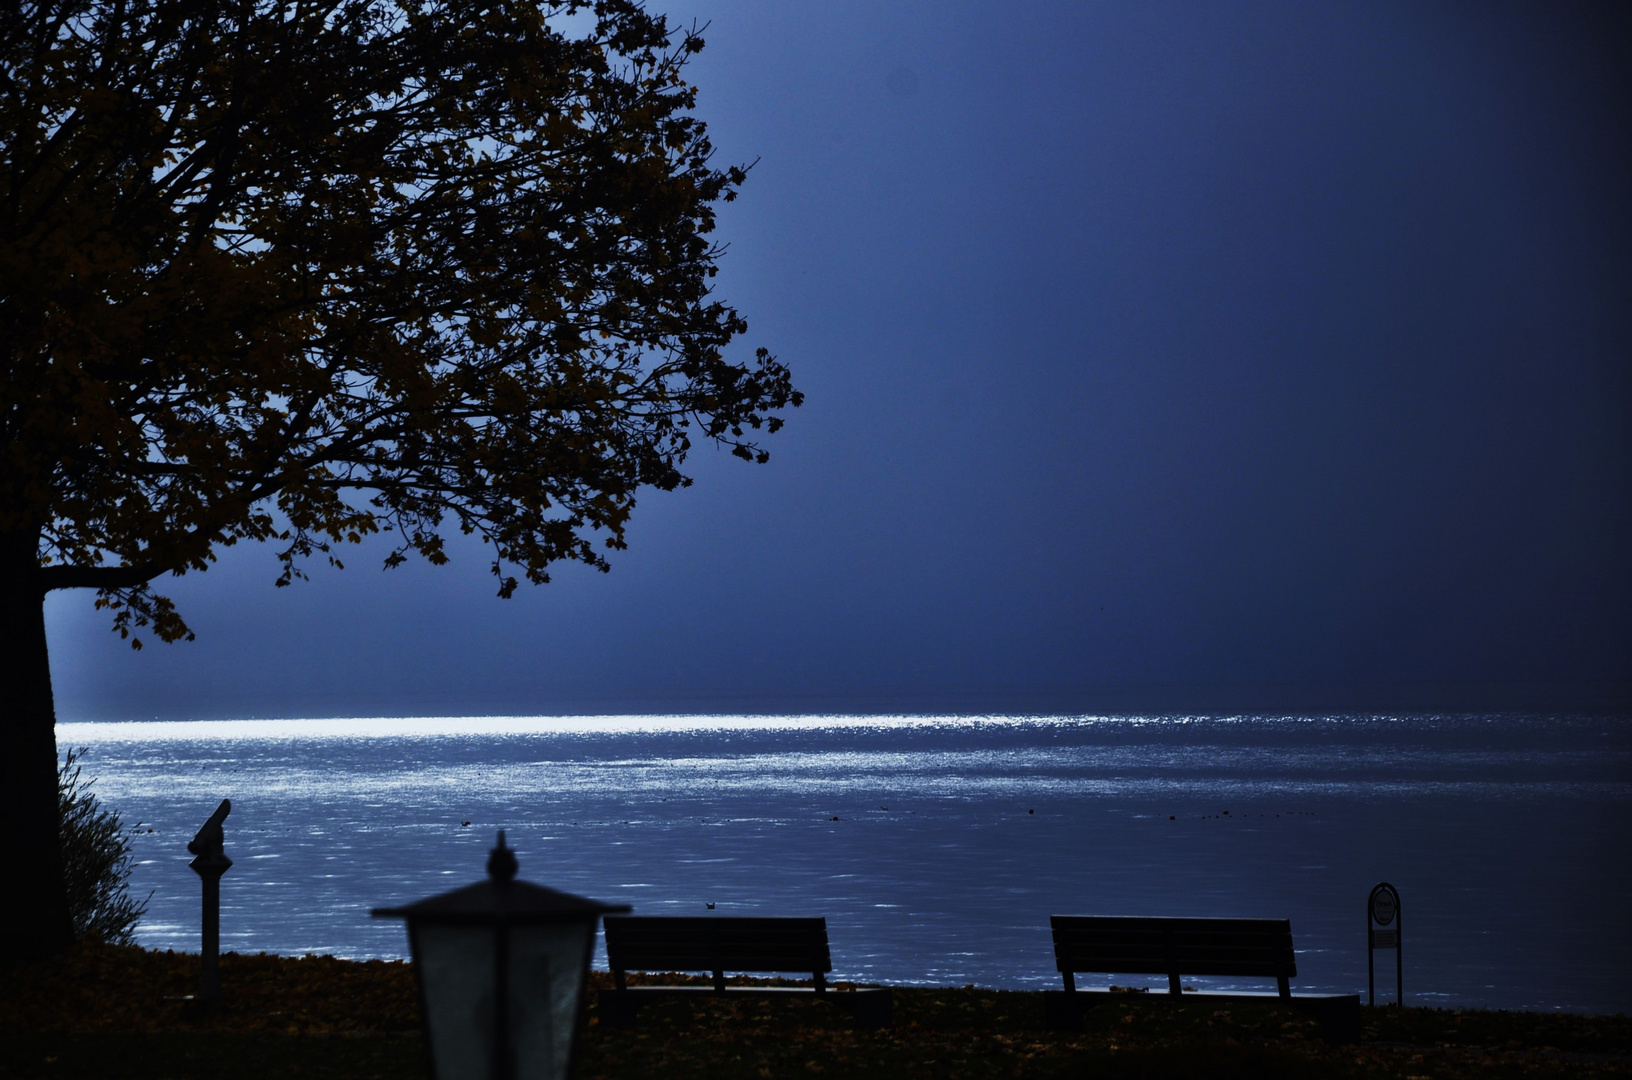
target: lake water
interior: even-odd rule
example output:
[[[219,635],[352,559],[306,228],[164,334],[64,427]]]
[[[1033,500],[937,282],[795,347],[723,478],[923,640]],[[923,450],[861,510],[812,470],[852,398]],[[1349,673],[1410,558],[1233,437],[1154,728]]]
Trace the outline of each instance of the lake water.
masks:
[[[96,793],[134,826],[135,890],[153,897],[137,937],[146,947],[198,949],[199,891],[184,845],[222,797],[233,799],[226,850],[236,863],[222,882],[223,950],[399,957],[407,947],[401,923],[369,919],[368,908],[414,900],[479,878],[497,829],[505,828],[526,879],[656,914],[826,915],[837,978],[889,983],[1037,988],[1056,986],[1048,926],[1050,914],[1289,916],[1298,950],[1296,989],[1365,991],[1364,904],[1371,885],[1386,879],[1400,889],[1407,1003],[1608,1012],[1632,1010],[1632,720],[1558,717],[989,718],[688,716],[61,724],[58,747],[80,746]],[[1392,997],[1392,954],[1379,952],[1379,1000]],[[1249,981],[1196,979],[1197,985],[1263,988]]]

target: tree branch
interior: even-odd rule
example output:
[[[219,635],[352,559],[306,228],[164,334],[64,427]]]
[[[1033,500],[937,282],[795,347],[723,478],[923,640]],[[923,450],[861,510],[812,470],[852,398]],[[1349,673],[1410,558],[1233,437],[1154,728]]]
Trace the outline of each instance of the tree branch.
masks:
[[[93,588],[101,590],[133,588],[142,585],[165,572],[167,568],[149,564],[140,566],[110,567],[52,566],[40,568],[38,580],[42,583],[42,592],[68,588]]]

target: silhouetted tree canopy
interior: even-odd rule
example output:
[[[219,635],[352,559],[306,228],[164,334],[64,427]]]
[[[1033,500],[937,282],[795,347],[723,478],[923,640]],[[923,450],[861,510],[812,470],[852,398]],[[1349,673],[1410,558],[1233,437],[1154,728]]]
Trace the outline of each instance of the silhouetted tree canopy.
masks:
[[[501,596],[566,559],[605,569],[642,487],[676,489],[693,439],[719,442],[747,460],[766,460],[758,441],[799,398],[784,367],[762,350],[740,364],[723,353],[745,322],[709,291],[721,249],[710,239],[717,203],[733,199],[745,169],[716,166],[683,65],[703,42],[628,0],[547,3],[498,0],[36,0],[6,7],[0,26],[0,614],[14,634],[0,654],[0,679],[8,688],[0,764],[0,812],[14,838],[5,923],[44,928],[16,947],[67,940],[56,827],[56,755],[42,604],[49,589],[93,587],[125,636],[146,625],[165,641],[191,636],[179,613],[148,584],[161,574],[205,569],[222,544],[273,541],[287,584],[309,556],[380,533],[390,538],[389,566],[416,552],[437,564],[452,527],[488,542]]]
[[[620,548],[637,487],[676,488],[692,437],[724,440],[739,456],[764,460],[753,432],[777,428],[776,410],[799,402],[785,368],[761,351],[750,365],[728,363],[721,351],[745,323],[708,291],[720,249],[709,240],[716,202],[733,198],[742,168],[717,169],[682,66],[702,42],[623,0],[559,4],[438,2],[224,3],[199,0],[33,3],[6,20],[0,70],[0,336],[5,352],[0,532],[34,540],[44,587],[97,586],[124,630],[149,622],[165,640],[185,635],[185,623],[146,583],[163,572],[205,568],[217,544],[275,540],[287,583],[303,556],[381,531],[393,534],[393,565],[411,550],[443,562],[443,529],[451,523],[490,542],[503,596],[563,558],[606,568],[604,548]]]

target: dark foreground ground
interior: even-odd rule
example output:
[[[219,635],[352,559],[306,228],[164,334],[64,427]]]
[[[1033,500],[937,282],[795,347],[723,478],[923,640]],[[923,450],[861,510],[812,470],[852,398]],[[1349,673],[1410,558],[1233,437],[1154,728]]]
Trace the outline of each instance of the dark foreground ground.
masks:
[[[577,1076],[655,1080],[660,1077],[1031,1077],[1539,1077],[1632,1076],[1632,1018],[1386,1008],[1365,1010],[1366,1038],[1357,1046],[1330,1046],[1297,1014],[1253,1006],[1156,1008],[1136,1001],[1098,1010],[1080,1033],[1044,1031],[1039,994],[968,989],[897,989],[895,1028],[879,1031],[855,1030],[843,1012],[815,1002],[648,1007],[637,1029],[602,1029],[592,1008],[580,1051]],[[62,961],[9,972],[0,988],[0,1077],[231,1078],[289,1077],[412,1080],[426,1075],[411,968],[401,963],[229,955],[222,960],[224,1001],[211,1012],[169,998],[190,993],[196,984],[198,957],[103,946],[81,948]]]

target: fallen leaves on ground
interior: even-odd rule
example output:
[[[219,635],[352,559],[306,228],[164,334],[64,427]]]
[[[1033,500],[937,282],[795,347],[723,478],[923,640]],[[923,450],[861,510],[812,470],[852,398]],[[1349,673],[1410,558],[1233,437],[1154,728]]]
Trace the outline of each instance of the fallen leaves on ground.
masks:
[[[420,1027],[417,991],[411,966],[401,961],[347,961],[328,956],[223,955],[220,959],[221,1000],[211,1005],[195,1000],[201,963],[198,954],[151,951],[132,946],[93,945],[78,947],[63,956],[10,972],[0,996],[0,1031],[115,1031],[148,1033],[198,1031],[277,1032],[288,1034],[412,1031]]]
[[[603,1027],[591,1005],[575,1074],[581,1079],[836,1077],[953,1080],[1006,1077],[1302,1077],[1408,1078],[1632,1076],[1632,1021],[1625,1017],[1390,1008],[1363,1009],[1366,1037],[1360,1045],[1336,1046],[1322,1042],[1317,1025],[1298,1013],[1265,1005],[1170,1004],[1133,994],[1092,1011],[1080,1031],[1046,1031],[1039,994],[975,989],[896,988],[893,1028],[857,1029],[846,1012],[814,999],[657,1000],[643,1008],[637,1028]],[[221,958],[222,1000],[213,1007],[181,999],[196,990],[199,956],[112,946],[88,946],[46,963],[12,970],[0,988],[0,1077],[107,1075],[110,1061],[126,1076],[426,1076],[412,967],[402,962],[226,955]],[[611,986],[609,975],[594,973],[590,992]],[[676,982],[677,976],[646,976],[631,983]],[[732,980],[789,984],[792,980]]]

